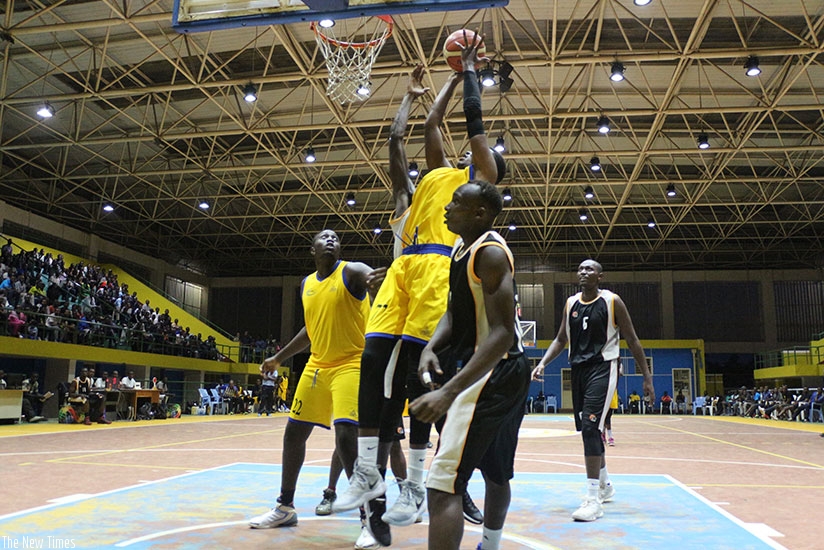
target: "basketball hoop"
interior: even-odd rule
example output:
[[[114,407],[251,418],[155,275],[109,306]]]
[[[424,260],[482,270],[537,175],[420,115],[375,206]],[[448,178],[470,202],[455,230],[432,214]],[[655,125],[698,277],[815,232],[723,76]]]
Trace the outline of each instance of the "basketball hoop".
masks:
[[[392,35],[393,23],[390,16],[377,16],[368,19],[375,26],[370,34],[368,29],[369,23],[361,24],[356,32],[363,32],[363,41],[357,42],[340,40],[335,36],[334,27],[323,28],[316,22],[311,22],[316,41],[325,59],[329,75],[327,86],[327,96],[343,104],[354,100],[363,101],[368,97],[371,85],[370,79],[371,69],[385,42]],[[348,21],[340,19],[339,24]]]

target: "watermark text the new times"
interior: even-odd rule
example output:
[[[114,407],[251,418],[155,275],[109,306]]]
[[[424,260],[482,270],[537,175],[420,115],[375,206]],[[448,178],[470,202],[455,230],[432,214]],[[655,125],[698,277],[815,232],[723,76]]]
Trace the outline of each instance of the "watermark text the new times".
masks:
[[[13,537],[4,535],[0,537],[0,549],[73,549],[77,547],[75,539],[62,537],[48,536],[17,536]]]

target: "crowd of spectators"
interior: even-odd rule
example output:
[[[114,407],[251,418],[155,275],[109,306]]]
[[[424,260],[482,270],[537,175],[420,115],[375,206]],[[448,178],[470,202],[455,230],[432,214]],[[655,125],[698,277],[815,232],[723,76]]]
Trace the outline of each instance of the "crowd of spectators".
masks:
[[[724,398],[717,396],[711,401],[715,414],[792,421],[824,422],[824,387],[814,388],[790,389],[786,385],[770,389],[766,386],[752,388],[741,387],[737,390],[727,392]]]
[[[81,262],[66,266],[62,254],[55,257],[41,249],[14,253],[12,239],[8,240],[0,249],[0,334],[37,340],[45,340],[217,360],[223,359],[217,348],[214,336],[209,336],[204,340],[201,334],[195,334],[171,317],[168,309],[161,313],[158,307],[152,308],[149,299],[141,301],[135,292],[130,292],[127,284],[118,284],[117,273]]]
[[[251,336],[248,330],[242,334],[238,332],[233,340],[239,344],[240,353],[239,351],[240,362],[247,363],[261,363],[267,358],[275,354],[281,348],[278,342],[271,334],[267,339],[260,336]]]

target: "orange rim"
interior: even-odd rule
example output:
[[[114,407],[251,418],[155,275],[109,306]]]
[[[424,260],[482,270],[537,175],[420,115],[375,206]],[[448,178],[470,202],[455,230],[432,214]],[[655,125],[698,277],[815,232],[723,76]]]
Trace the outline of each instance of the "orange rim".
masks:
[[[393,22],[390,16],[386,15],[376,16],[387,24],[387,29],[382,36],[367,42],[355,42],[341,41],[325,36],[315,21],[311,22],[310,27],[315,34],[322,40],[335,47],[344,48],[350,47],[356,49],[360,49],[374,47],[380,44],[391,36],[393,31]]]

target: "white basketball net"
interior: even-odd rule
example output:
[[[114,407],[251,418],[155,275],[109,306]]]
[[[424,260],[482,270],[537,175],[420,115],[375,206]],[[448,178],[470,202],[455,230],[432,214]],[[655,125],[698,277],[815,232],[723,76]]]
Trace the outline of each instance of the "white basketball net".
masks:
[[[363,41],[357,42],[336,38],[335,29],[339,27],[338,32],[343,36],[346,32],[345,20],[339,20],[335,26],[330,28],[321,28],[316,21],[311,24],[318,46],[325,58],[329,76],[327,86],[327,95],[334,100],[344,104],[348,102],[365,100],[370,94],[362,91],[371,89],[370,75],[372,66],[386,41],[392,34],[393,22],[388,16],[370,17],[367,23],[359,25],[357,32],[362,33]],[[372,27],[371,33],[368,27]]]

